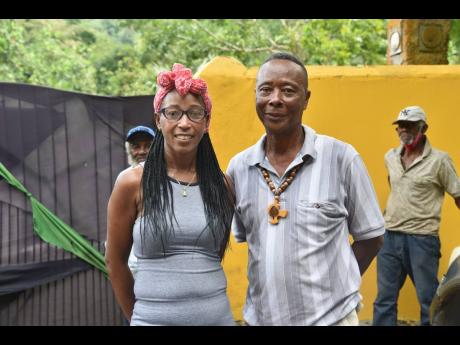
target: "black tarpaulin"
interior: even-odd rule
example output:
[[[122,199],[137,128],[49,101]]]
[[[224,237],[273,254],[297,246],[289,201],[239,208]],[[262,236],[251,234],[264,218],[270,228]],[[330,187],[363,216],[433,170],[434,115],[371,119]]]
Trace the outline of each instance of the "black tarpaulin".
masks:
[[[0,296],[3,296],[11,294],[16,294],[25,290],[46,284],[47,283],[64,278],[78,272],[87,270],[91,268],[90,265],[79,259],[69,259],[67,260],[62,260],[50,261],[39,263],[34,263],[10,265],[6,265],[0,266]]]
[[[153,96],[119,97],[105,97],[62,91],[44,87],[10,83],[0,83],[0,160],[11,173],[41,202],[56,215],[103,252],[106,235],[106,214],[107,202],[118,173],[127,166],[124,144],[125,133],[132,127],[138,125],[152,126],[152,108]],[[34,267],[26,265],[43,264],[73,259],[75,267],[69,267],[69,271],[79,272],[66,278],[58,277],[54,280],[37,286],[27,285],[27,280],[23,281],[24,291],[11,301],[0,303],[0,325],[15,324],[121,324],[121,316],[114,300],[110,285],[99,271],[93,269],[78,271],[76,257],[42,241],[33,232],[30,204],[24,195],[0,179],[0,271],[9,267]]]

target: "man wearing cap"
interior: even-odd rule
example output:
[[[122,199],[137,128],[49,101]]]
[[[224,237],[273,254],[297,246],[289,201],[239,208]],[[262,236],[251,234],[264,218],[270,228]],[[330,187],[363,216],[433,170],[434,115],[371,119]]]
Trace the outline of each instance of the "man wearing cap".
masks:
[[[125,147],[127,152],[128,162],[131,166],[135,166],[141,162],[145,161],[147,157],[149,150],[151,144],[154,137],[154,132],[151,128],[144,126],[138,126],[129,130],[126,137]]]
[[[145,126],[136,126],[128,131],[126,138],[125,146],[128,160],[128,163],[133,167],[137,166],[137,165],[146,160],[152,142],[155,135],[154,131],[150,128]],[[136,274],[137,268],[137,259],[133,252],[132,248],[128,260],[128,265],[133,275],[134,279]]]
[[[131,128],[128,132],[125,141],[125,146],[128,162],[131,168],[135,167],[146,160],[149,152],[150,147],[152,143],[155,133],[151,128],[142,125]],[[137,263],[137,258],[134,254],[133,248],[132,248],[129,255],[128,262],[128,267],[129,267],[134,279],[135,279],[137,271],[138,264]],[[127,326],[129,325],[129,321],[123,318],[123,323]]]
[[[145,126],[137,126],[130,129],[127,134],[126,139],[125,146],[128,159],[128,162],[133,168],[146,160],[152,142],[155,135],[154,131],[150,128]],[[133,278],[135,278],[137,270],[137,259],[133,252],[132,248],[128,260],[128,265],[133,275]]]
[[[385,156],[385,161],[391,190],[384,213],[386,232],[384,236],[384,244],[377,257],[377,269],[378,293],[374,304],[373,325],[397,325],[397,303],[399,292],[408,274],[414,284],[421,309],[421,325],[429,325],[429,309],[438,285],[437,277],[440,253],[439,227],[442,203],[445,191],[454,198],[456,205],[460,210],[460,180],[456,173],[452,160],[447,153],[433,148],[425,134],[428,128],[425,112],[419,106],[411,106],[402,110],[394,123],[401,143],[399,147],[388,151]]]

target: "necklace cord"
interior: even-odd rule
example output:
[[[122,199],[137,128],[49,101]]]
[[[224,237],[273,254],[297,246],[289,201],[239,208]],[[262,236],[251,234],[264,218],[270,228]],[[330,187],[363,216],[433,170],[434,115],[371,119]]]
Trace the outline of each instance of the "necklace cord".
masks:
[[[296,175],[298,170],[303,166],[303,162],[291,169],[291,170],[287,176],[277,189],[274,184],[269,175],[268,171],[264,168],[259,166],[261,170],[264,179],[268,185],[271,191],[274,195],[274,202],[268,206],[269,222],[274,225],[278,224],[280,218],[285,218],[289,215],[287,210],[282,210],[280,204],[280,195],[286,190],[293,180]]]
[[[187,190],[188,188],[191,184],[196,176],[196,171],[192,178],[190,182],[189,183],[185,185],[180,182],[175,176],[173,176],[174,180],[181,186],[182,186],[182,196],[186,197],[187,195]]]

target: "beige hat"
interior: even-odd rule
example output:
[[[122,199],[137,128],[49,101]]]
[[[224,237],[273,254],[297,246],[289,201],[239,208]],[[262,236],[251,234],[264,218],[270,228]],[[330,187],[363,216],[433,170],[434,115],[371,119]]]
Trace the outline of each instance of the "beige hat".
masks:
[[[392,123],[396,124],[400,121],[411,121],[413,122],[422,121],[426,123],[426,115],[424,111],[421,107],[417,106],[411,106],[404,108],[399,114],[397,120]]]

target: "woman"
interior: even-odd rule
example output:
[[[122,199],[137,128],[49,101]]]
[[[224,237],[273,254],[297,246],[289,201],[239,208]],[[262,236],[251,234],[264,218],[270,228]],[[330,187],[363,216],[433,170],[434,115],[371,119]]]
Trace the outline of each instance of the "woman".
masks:
[[[211,105],[205,81],[192,77],[191,70],[175,63],[171,72],[161,72],[157,77],[158,91],[154,100],[154,118],[157,132],[144,165],[122,171],[118,177],[108,204],[108,235],[106,261],[115,296],[123,312],[132,325],[234,325],[226,290],[226,280],[221,263],[228,245],[234,204],[231,188],[220,168],[208,134],[211,112]],[[138,267],[135,284],[127,264],[131,243],[138,258]]]

